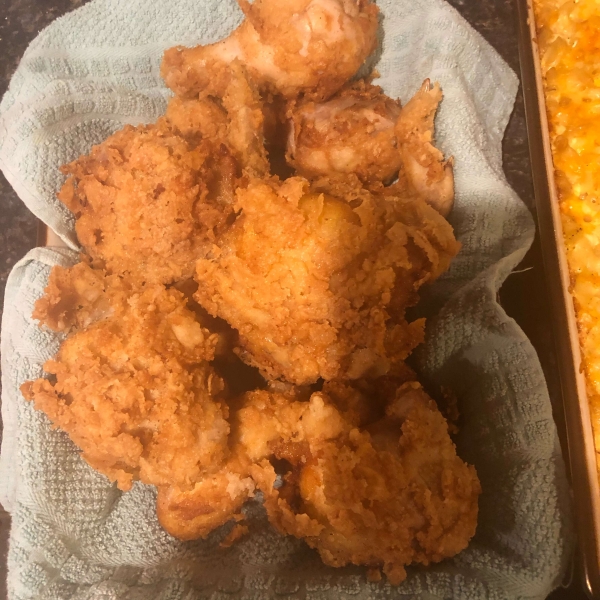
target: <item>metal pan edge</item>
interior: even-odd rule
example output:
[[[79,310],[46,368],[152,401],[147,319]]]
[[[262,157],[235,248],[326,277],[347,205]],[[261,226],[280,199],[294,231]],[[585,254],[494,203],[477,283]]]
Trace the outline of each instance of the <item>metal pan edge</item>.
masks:
[[[570,280],[553,166],[533,8],[530,0],[516,0],[518,11],[519,52],[538,226],[545,272],[547,277],[553,321],[553,326],[567,432],[569,462],[572,482],[575,519],[581,553],[585,589],[592,598],[600,598],[600,494],[593,434],[585,378],[581,368],[582,363],[575,311],[569,288]]]

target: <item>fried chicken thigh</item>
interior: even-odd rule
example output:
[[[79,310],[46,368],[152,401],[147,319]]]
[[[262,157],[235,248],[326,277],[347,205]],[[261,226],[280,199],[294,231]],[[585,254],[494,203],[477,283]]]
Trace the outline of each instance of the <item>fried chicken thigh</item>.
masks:
[[[291,178],[282,183],[275,179],[251,180],[246,189],[238,189],[236,208],[241,214],[228,232],[224,234],[207,258],[198,260],[196,272],[198,287],[195,298],[211,314],[222,318],[239,331],[241,359],[258,368],[267,379],[281,378],[299,385],[313,382],[322,377],[327,380],[343,377],[354,379],[367,374],[383,374],[389,370],[391,357],[403,360],[422,339],[423,321],[407,323],[403,310],[415,302],[415,290],[444,271],[459,247],[447,222],[435,211],[418,199],[383,200],[357,186],[353,188],[336,184],[328,194],[329,182],[318,182],[312,188],[303,178]]]
[[[242,24],[225,39],[210,45],[191,48],[175,47],[166,51],[160,71],[167,85],[179,96],[195,97],[205,89],[226,65],[236,59],[243,63],[262,90],[280,94],[290,99],[302,95],[321,100],[328,98],[352,77],[375,48],[377,42],[378,10],[370,0],[297,0],[282,2],[275,0],[238,0],[246,17]]]
[[[351,563],[371,567],[373,577],[381,566],[392,584],[399,584],[406,577],[405,566],[412,563],[429,564],[453,556],[465,548],[475,532],[480,486],[475,470],[460,459],[449,436],[446,422],[434,403],[415,381],[401,385],[382,417],[373,422],[337,407],[325,390],[312,395],[309,402],[290,401],[285,396],[264,391],[247,394],[240,415],[240,439],[255,463],[249,471],[265,495],[265,506],[271,523],[282,532],[304,539],[318,551],[326,564],[337,567]],[[273,459],[284,460],[289,466],[283,477],[283,485],[275,486],[277,478]],[[337,388],[338,402],[343,391]],[[356,391],[346,387],[347,394]],[[348,403],[355,406],[356,398]]]
[[[219,399],[224,384],[208,363],[213,359],[218,337],[202,327],[186,304],[183,294],[158,284],[147,285],[140,289],[130,288],[118,278],[106,278],[81,262],[69,273],[57,266],[49,288],[49,296],[39,302],[36,310],[39,318],[58,329],[74,328],[74,332],[64,341],[56,358],[45,363],[44,368],[52,377],[22,384],[22,394],[50,418],[54,425],[64,430],[81,450],[83,459],[127,491],[135,478],[150,484],[191,486],[207,473],[217,470],[228,456],[227,406]],[[64,305],[71,300],[76,308],[66,310]]]
[[[182,137],[174,132],[166,119],[161,119],[157,124],[137,127],[127,126],[93,149],[90,153],[63,167],[63,171],[68,177],[59,194],[59,198],[75,215],[77,237],[95,265],[110,272],[153,283],[168,283],[192,276],[194,261],[225,226],[233,208],[226,201],[233,195],[224,193],[222,189],[234,176],[228,151],[215,152],[212,142]]]

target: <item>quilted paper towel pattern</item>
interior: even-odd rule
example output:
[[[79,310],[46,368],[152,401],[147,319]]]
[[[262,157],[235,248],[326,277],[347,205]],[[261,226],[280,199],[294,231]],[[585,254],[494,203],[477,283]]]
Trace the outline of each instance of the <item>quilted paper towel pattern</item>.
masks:
[[[33,303],[42,293],[52,264],[69,264],[77,258],[72,217],[54,198],[62,179],[56,168],[85,152],[123,124],[152,121],[163,112],[168,94],[157,73],[163,49],[173,45],[215,41],[229,32],[242,18],[233,0],[173,0],[168,3],[149,0],[95,0],[44,29],[28,49],[0,106],[0,166],[27,206],[62,237],[73,250],[35,249],[15,267],[9,280],[2,329],[2,411],[5,429],[0,462],[0,500],[13,516],[9,555],[9,592],[11,600],[155,599],[160,600],[303,598],[312,600],[410,598],[429,599],[541,599],[562,580],[572,552],[569,494],[546,386],[535,351],[517,326],[496,303],[496,291],[530,246],[534,229],[530,215],[503,177],[500,144],[517,91],[517,79],[493,50],[443,0],[380,0],[384,36],[378,67],[385,92],[407,99],[427,76],[440,81],[445,95],[437,120],[437,140],[445,153],[455,155],[457,202],[450,219],[464,248],[448,273],[431,290],[424,309],[430,316],[426,342],[416,354],[422,377],[433,391],[443,385],[457,393],[464,424],[457,441],[460,455],[476,466],[483,485],[478,532],[468,549],[453,559],[430,567],[409,569],[409,578],[399,588],[367,582],[361,568],[330,569],[302,542],[275,534],[265,520],[259,499],[246,507],[253,534],[228,550],[217,548],[227,526],[203,541],[182,544],[162,532],[154,513],[155,490],[140,484],[124,495],[82,461],[65,434],[50,428],[48,420],[20,397],[19,384],[41,374],[43,361],[55,353],[60,340],[30,320]]]

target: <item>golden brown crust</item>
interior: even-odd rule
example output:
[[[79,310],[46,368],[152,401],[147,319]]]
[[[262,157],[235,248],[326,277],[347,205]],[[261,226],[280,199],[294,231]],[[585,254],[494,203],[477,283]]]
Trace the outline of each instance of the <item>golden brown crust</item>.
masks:
[[[400,113],[400,104],[383,94],[381,88],[369,84],[362,79],[340,91],[326,103],[305,102],[291,109],[292,132],[287,149],[287,159],[300,175],[310,177],[353,173],[365,184],[378,182],[389,183],[396,177],[401,166],[401,156],[398,149],[394,127]]]
[[[246,188],[238,190],[236,207],[242,214],[213,249],[211,257],[198,260],[196,271],[197,291],[195,297],[210,313],[228,321],[240,333],[240,355],[244,361],[259,368],[267,379],[283,378],[297,384],[311,383],[321,377],[327,380],[343,377],[353,379],[387,373],[393,360],[403,360],[423,338],[423,320],[408,324],[404,317],[405,308],[414,303],[417,289],[443,272],[459,247],[447,222],[418,198],[381,199],[361,188],[347,183],[321,180],[314,183],[311,191],[309,181],[296,177],[285,181],[252,179]]]
[[[67,432],[89,464],[118,483],[120,489],[128,489],[134,479],[157,485],[191,485],[208,471],[216,469],[227,456],[227,408],[218,400],[223,384],[208,363],[212,359],[219,338],[201,326],[187,307],[181,292],[155,285],[123,295],[122,290],[107,283],[103,296],[111,312],[102,319],[78,330],[65,340],[56,358],[44,364],[45,371],[54,377],[54,383],[44,378],[22,385],[23,395],[48,415],[53,424]],[[73,311],[73,322],[81,321],[80,313]],[[72,270],[80,275],[82,270],[79,264]]]
[[[206,537],[210,532],[226,523],[236,516],[247,499],[253,494],[254,484],[244,471],[243,467],[234,461],[229,461],[221,470],[205,477],[189,490],[182,489],[172,486],[159,488],[157,499],[157,513],[158,519],[163,528],[172,535],[182,540],[192,540]],[[242,530],[237,537],[244,535]],[[231,543],[238,539],[233,537]]]
[[[325,2],[321,0],[299,0],[283,3],[272,0],[256,0],[252,3],[240,0],[240,4],[246,15],[244,22],[227,38],[211,45],[191,48],[175,47],[165,52],[160,72],[166,83],[179,96],[193,97],[212,86],[225,66],[235,59],[243,63],[262,90],[278,93],[288,98],[294,98],[300,95],[322,100],[331,96],[352,77],[375,48],[377,42],[378,12],[376,5],[367,0],[336,0]]]
[[[36,301],[32,317],[44,325],[57,332],[67,331],[74,327],[81,328],[108,316],[114,312],[109,299],[105,293],[106,283],[106,274],[101,270],[94,270],[84,261],[68,268],[57,265],[51,270],[47,286],[42,297]]]
[[[172,131],[164,118],[156,124],[136,127],[127,126],[91,150],[90,154],[82,157],[62,168],[67,180],[58,194],[59,199],[75,214],[77,237],[95,265],[106,269],[109,273],[124,274],[141,282],[168,283],[190,277],[193,271],[193,262],[224,227],[233,209],[221,198],[210,194],[210,181],[215,178],[214,161],[207,160],[214,147],[210,144],[185,139]]]
[[[433,145],[434,119],[438,106],[442,99],[442,92],[438,82],[433,85],[427,79],[420,89],[403,108],[397,121],[395,130],[403,166],[408,181],[412,189],[443,215],[447,216],[452,209],[454,198],[453,158],[444,161],[443,153]]]

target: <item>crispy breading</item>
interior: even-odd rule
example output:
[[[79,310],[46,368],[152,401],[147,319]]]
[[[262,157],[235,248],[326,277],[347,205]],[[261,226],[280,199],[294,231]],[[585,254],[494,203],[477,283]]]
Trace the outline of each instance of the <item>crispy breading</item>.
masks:
[[[453,157],[445,161],[442,152],[433,144],[434,118],[439,104],[442,99],[442,92],[439,83],[432,84],[426,79],[422,86],[403,108],[396,124],[395,129],[404,169],[411,187],[445,217],[453,207],[454,194]]]
[[[22,384],[23,395],[48,416],[54,425],[64,430],[81,450],[83,458],[93,467],[115,481],[122,490],[129,489],[135,478],[150,484],[191,486],[205,474],[218,469],[228,455],[228,407],[219,399],[224,384],[209,365],[220,337],[203,328],[189,309],[182,293],[157,284],[126,290],[112,278],[106,278],[80,263],[69,272],[55,268],[57,274],[49,287],[55,292],[55,284],[60,281],[57,306],[64,307],[63,299],[78,298],[77,293],[69,293],[69,282],[76,284],[90,282],[94,295],[102,288],[100,296],[91,298],[91,306],[102,306],[103,310],[88,324],[92,312],[85,302],[81,308],[58,310],[66,318],[54,320],[52,302],[45,305],[47,323],[73,326],[77,329],[64,341],[56,358],[45,363],[44,369],[52,377]]]
[[[268,173],[269,165],[264,144],[262,100],[240,61],[234,61],[221,72],[219,95],[185,100],[176,97],[170,100],[165,116],[154,124],[135,127],[127,126],[93,148],[90,153],[63,167],[62,172],[68,177],[57,197],[75,214],[78,239],[96,267],[142,282],[169,284],[187,279],[192,275],[195,262],[236,217],[233,210],[234,190],[246,181],[244,174],[262,176]]]
[[[267,379],[282,378],[296,384],[312,383],[321,377],[327,380],[343,377],[351,379],[388,372],[391,358],[403,360],[423,338],[423,320],[407,323],[403,311],[415,302],[415,292],[421,285],[442,273],[459,248],[449,224],[424,202],[416,198],[380,199],[358,186],[319,181],[311,188],[306,180],[296,177],[282,183],[275,179],[252,179],[246,188],[238,189],[236,208],[242,212],[229,231],[221,237],[208,258],[198,260],[195,278],[199,286],[195,297],[208,312],[224,319],[240,333],[240,355],[244,361],[259,368]]]
[[[253,495],[255,486],[247,471],[248,465],[234,457],[216,472],[205,476],[190,489],[182,489],[175,486],[160,487],[157,496],[157,517],[163,528],[172,535],[183,540],[192,540],[206,537],[210,532],[231,520],[238,514],[246,500]]]
[[[386,96],[379,87],[371,85],[363,79],[348,86],[325,103],[305,102],[290,106],[292,130],[289,136],[286,157],[299,174],[311,178],[322,176],[337,178],[351,174],[355,175],[371,190],[387,196],[417,195],[445,216],[451,211],[454,199],[453,159],[445,160],[442,152],[433,144],[434,118],[443,94],[438,83],[432,86],[428,79],[401,110],[400,103]],[[386,187],[396,178],[392,186]]]
[[[323,392],[314,394],[309,403],[286,403],[281,397],[256,394],[247,397],[241,439],[251,438],[256,464],[250,468],[252,476],[265,495],[265,505],[271,523],[282,532],[301,538],[318,550],[325,564],[337,567],[352,563],[382,569],[392,584],[398,584],[406,577],[405,566],[412,563],[427,565],[455,555],[466,547],[476,528],[480,485],[474,468],[460,459],[450,438],[446,422],[434,403],[416,382],[408,382],[400,387],[381,419],[364,428],[358,428],[333,406]],[[285,460],[290,465],[280,485],[276,485],[277,475],[272,458]]]
[[[166,83],[177,95],[191,97],[214,85],[225,67],[233,60],[238,60],[245,65],[251,76],[263,90],[279,93],[290,99],[302,94],[320,100],[329,97],[355,74],[375,48],[377,42],[378,8],[368,0],[296,0],[283,3],[275,0],[238,1],[247,18],[229,37],[210,45],[185,48],[180,46],[166,50],[161,67],[161,73]]]
[[[221,165],[227,160],[227,153],[215,153],[212,142],[182,137],[172,130],[165,118],[155,124],[135,127],[127,126],[93,148],[90,153],[63,167],[62,171],[68,177],[57,197],[75,214],[78,239],[96,266],[103,267],[108,271],[151,283],[168,283],[192,276],[194,261],[225,226],[232,213],[230,200],[234,192],[222,193]],[[225,179],[231,181],[230,168],[225,170]]]
[[[364,183],[382,182],[389,183],[397,176],[401,166],[401,156],[397,146],[395,124],[401,110],[400,103],[386,96],[379,87],[371,85],[362,79],[343,89],[325,103],[305,102],[293,107],[291,111],[292,130],[287,146],[287,159],[299,175],[310,177],[353,173]]]
[[[124,300],[122,294],[126,291],[125,284],[120,285],[122,280],[112,277],[113,289],[110,295],[105,294],[108,279],[105,272],[99,269],[92,269],[87,262],[80,262],[72,267],[68,268],[57,265],[52,268],[43,296],[36,301],[32,318],[56,332],[67,332],[74,328],[82,328],[112,315],[114,303],[122,304]]]
[[[261,176],[268,173],[269,166],[265,149],[263,102],[255,82],[249,76],[245,67],[237,59],[224,66],[218,75],[199,97],[188,99],[175,96],[169,102],[165,116],[171,126],[180,134],[188,139],[203,138],[210,141],[217,153],[220,149],[220,145],[225,144],[235,158],[240,169],[247,169],[253,175]]]

